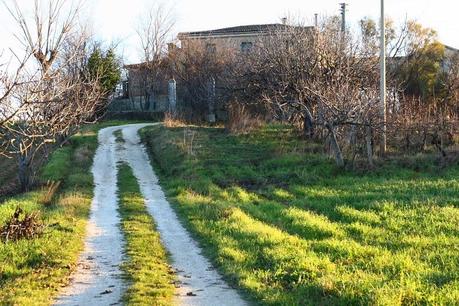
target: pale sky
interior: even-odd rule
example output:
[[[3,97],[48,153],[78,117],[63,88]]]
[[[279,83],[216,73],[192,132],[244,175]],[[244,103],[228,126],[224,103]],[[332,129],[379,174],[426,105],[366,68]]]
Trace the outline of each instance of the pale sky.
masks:
[[[279,22],[280,18],[289,14],[298,16],[312,24],[314,13],[325,16],[339,14],[339,4],[342,0],[234,0],[167,0],[161,2],[173,7],[177,22],[174,32],[204,30],[241,25]],[[154,0],[87,0],[86,9],[88,19],[92,20],[93,28],[97,37],[108,43],[112,41],[120,42],[119,51],[124,56],[127,63],[139,61],[139,53],[135,30],[137,20],[141,13],[154,3]],[[386,0],[386,14],[399,23],[407,18],[417,20],[425,26],[431,27],[437,30],[441,41],[448,45],[459,48],[459,1],[455,0]],[[355,26],[362,17],[369,16],[378,20],[380,0],[347,0],[348,7],[347,18],[349,25]],[[14,29],[5,9],[0,7],[0,50],[8,48],[15,40],[11,38]],[[17,0],[22,5],[32,4],[33,0]]]

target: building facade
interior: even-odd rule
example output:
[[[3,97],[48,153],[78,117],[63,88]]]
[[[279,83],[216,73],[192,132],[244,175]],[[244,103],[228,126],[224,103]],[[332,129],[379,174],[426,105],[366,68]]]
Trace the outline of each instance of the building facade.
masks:
[[[178,34],[178,38],[180,42],[180,46],[169,44],[169,53],[170,57],[165,57],[162,61],[161,65],[152,69],[148,63],[143,63],[124,66],[127,72],[127,80],[123,85],[123,101],[114,103],[113,106],[117,105],[117,109],[123,106],[137,110],[146,111],[164,111],[168,109],[168,82],[174,78],[170,68],[171,64],[169,58],[180,57],[181,51],[191,51],[193,47],[203,48],[208,52],[222,55],[230,53],[238,55],[250,53],[255,48],[263,47],[263,42],[274,37],[279,40],[279,34],[286,33],[298,27],[291,26],[284,23],[270,24],[250,25],[231,27],[213,30],[190,32],[183,32]],[[301,27],[301,30],[307,30],[314,29],[314,27]],[[178,92],[180,92],[180,84],[177,84],[178,88]],[[180,93],[177,101],[180,105]]]
[[[225,53],[225,52],[248,53],[255,47],[261,47],[264,40],[268,39],[279,33],[286,32],[296,28],[296,27],[284,24],[269,24],[251,25],[232,27],[213,30],[192,32],[185,32],[177,34],[181,44],[181,48],[186,49],[195,46],[204,47],[210,52]],[[313,27],[301,28],[304,29],[313,29]]]

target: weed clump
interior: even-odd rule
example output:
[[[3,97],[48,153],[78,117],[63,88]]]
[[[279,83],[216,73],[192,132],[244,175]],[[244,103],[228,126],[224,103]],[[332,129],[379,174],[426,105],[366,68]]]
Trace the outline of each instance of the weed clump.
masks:
[[[236,135],[241,134],[245,134],[252,131],[259,129],[263,125],[263,121],[261,120],[260,116],[253,116],[246,107],[237,103],[231,103],[228,108],[228,119],[225,125],[226,131],[230,134],[234,134]]]
[[[166,112],[165,115],[163,123],[165,127],[171,128],[184,127],[188,125],[186,118],[185,120],[185,115],[181,113],[176,113]]]
[[[42,234],[45,227],[40,217],[39,212],[26,213],[19,207],[17,207],[14,213],[11,217],[1,229],[0,233],[0,237],[1,241],[5,242],[12,241],[17,241],[21,239],[32,239],[37,237]]]
[[[87,163],[90,162],[93,154],[93,151],[87,146],[89,145],[84,145],[76,149],[75,150],[74,156],[74,160],[79,166],[83,166]]]
[[[48,206],[52,204],[56,194],[59,189],[61,182],[60,181],[54,182],[56,181],[48,181],[46,185],[42,187],[42,192],[40,197],[38,200],[39,203],[43,205]]]

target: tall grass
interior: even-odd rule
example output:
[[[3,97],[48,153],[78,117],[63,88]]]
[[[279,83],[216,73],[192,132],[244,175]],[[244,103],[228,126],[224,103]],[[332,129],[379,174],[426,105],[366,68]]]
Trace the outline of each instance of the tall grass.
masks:
[[[42,191],[39,199],[38,200],[39,203],[43,205],[47,206],[52,204],[58,191],[61,184],[61,182],[59,181],[49,181],[42,187]]]

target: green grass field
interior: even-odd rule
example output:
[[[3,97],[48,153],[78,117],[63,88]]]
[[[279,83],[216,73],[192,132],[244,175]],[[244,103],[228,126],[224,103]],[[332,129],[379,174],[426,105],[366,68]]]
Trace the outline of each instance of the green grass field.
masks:
[[[434,165],[434,157],[419,156],[407,161],[394,159],[372,172],[350,172],[336,168],[333,161],[320,154],[321,146],[299,140],[289,128],[281,126],[269,126],[260,131],[240,136],[228,136],[223,129],[190,127],[195,134],[192,142],[182,128],[168,128],[157,126],[144,129],[141,133],[168,197],[186,225],[198,239],[208,255],[227,279],[250,298],[265,305],[455,305],[459,300],[459,165],[440,170]]]

